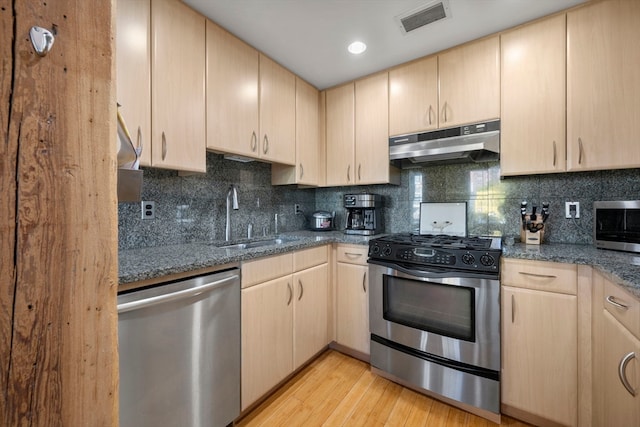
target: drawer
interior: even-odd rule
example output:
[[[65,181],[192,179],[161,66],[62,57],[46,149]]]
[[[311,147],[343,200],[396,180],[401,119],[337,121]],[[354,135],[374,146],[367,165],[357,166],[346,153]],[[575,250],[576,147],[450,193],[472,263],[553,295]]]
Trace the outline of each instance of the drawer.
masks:
[[[337,261],[347,263],[362,265],[367,265],[368,253],[368,246],[354,245],[338,245],[337,250]]]
[[[501,283],[508,286],[575,295],[577,294],[577,266],[573,264],[556,263],[552,262],[523,260],[510,259],[502,258]]]
[[[314,247],[294,252],[293,257],[293,270],[296,272],[319,265],[324,264],[328,262],[328,245],[322,245],[324,246]]]
[[[606,310],[630,331],[634,335],[640,339],[640,301],[621,287],[608,280],[604,280],[604,299],[603,303]]]
[[[286,254],[277,255],[244,262],[241,265],[241,288],[246,288],[256,284],[261,283],[287,275],[293,274],[293,253],[284,253]]]

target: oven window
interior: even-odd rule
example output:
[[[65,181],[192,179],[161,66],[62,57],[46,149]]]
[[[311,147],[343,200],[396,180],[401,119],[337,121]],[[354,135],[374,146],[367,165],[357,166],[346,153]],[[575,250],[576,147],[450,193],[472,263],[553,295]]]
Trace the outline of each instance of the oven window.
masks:
[[[383,316],[385,320],[445,336],[475,342],[475,292],[474,288],[455,286],[407,279],[388,275],[383,275]]]

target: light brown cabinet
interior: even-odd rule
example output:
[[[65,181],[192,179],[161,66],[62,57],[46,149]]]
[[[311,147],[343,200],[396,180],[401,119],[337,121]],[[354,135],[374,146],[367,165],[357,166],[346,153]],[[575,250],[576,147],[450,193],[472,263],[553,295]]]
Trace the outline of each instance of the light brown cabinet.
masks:
[[[117,32],[116,39],[116,60],[117,74],[116,78],[117,92],[117,101],[121,106],[119,110],[131,134],[132,141],[135,146],[143,148],[139,161],[141,166],[151,166],[151,80],[150,1],[126,0],[120,0],[118,3],[116,21]]]
[[[610,0],[591,4],[567,13],[567,170],[572,171],[640,167],[640,161],[635,124],[640,116],[640,73],[640,50],[636,47],[640,36],[640,1]]]
[[[388,183],[399,184],[399,172],[389,164],[388,137],[388,72],[368,77],[349,84],[327,90],[326,95],[326,180],[327,186],[356,185]]]
[[[319,130],[319,93],[317,89],[301,79],[296,77],[295,118],[295,153],[296,159],[295,166],[289,166],[278,164],[272,164],[272,185],[280,185],[295,184],[313,186],[319,185],[319,173],[320,165],[325,166],[320,161]]]
[[[294,349],[293,358],[294,362],[293,369],[297,369],[325,347],[328,343],[327,323],[328,319],[328,264],[326,263],[295,273],[293,277],[293,283],[295,288],[294,319]]]
[[[337,249],[335,295],[336,293],[336,343],[358,352],[365,356],[370,355],[369,308],[367,252],[368,248],[349,245],[338,245]]]
[[[577,269],[576,265],[504,259],[502,271],[502,353],[501,400],[503,413],[536,423],[542,420],[575,427],[578,422],[578,322]]]
[[[565,134],[566,112],[565,91],[566,71],[566,15],[559,15],[501,34],[501,151],[500,156],[501,176],[561,172],[566,171],[566,138]]]
[[[174,0],[152,0],[151,5],[151,54],[152,72],[151,91],[152,107],[151,164],[155,167],[197,172],[206,172],[205,97],[205,18],[182,3]]]

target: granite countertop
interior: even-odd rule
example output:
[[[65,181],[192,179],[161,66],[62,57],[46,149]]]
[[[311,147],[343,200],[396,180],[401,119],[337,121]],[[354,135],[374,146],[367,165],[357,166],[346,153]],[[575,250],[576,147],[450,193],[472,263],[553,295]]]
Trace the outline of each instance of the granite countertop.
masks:
[[[513,258],[590,265],[616,283],[620,284],[640,300],[640,254],[634,254],[610,250],[596,249],[594,245],[560,244],[527,245],[520,243],[508,246],[503,244],[502,256],[506,258]]]
[[[339,243],[368,245],[369,239],[383,235],[369,236],[346,235],[340,231],[321,232],[305,231],[295,231],[281,234],[277,236],[288,240],[284,243],[264,246],[250,249],[232,250],[219,248],[225,244],[243,242],[243,240],[228,242],[195,243],[125,250],[119,252],[119,281],[121,285],[142,281],[161,281],[163,277],[233,263],[237,263],[253,259],[326,244]],[[640,255],[608,250],[597,249],[591,245],[565,244],[549,244],[535,245],[516,244],[503,246],[502,256],[506,258],[524,259],[590,265],[640,299]],[[263,239],[274,239],[273,235]]]
[[[380,236],[368,236],[346,235],[340,231],[315,232],[311,231],[298,231],[279,234],[277,237],[287,239],[284,243],[264,246],[248,249],[224,249],[219,247],[229,244],[246,242],[246,239],[229,242],[219,241],[208,243],[194,243],[124,250],[119,251],[119,285],[136,282],[154,280],[162,281],[163,277],[181,273],[209,268],[287,252],[325,244],[336,243],[367,245],[371,238]],[[256,238],[251,241],[274,239],[275,236]]]

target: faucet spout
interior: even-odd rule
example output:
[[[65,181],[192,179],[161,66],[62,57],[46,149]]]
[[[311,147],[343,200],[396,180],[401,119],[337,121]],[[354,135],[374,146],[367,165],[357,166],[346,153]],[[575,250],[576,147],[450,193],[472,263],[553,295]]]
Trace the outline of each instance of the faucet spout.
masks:
[[[240,209],[239,208],[238,204],[237,191],[234,185],[231,185],[228,191],[226,198],[226,213],[225,236],[225,240],[228,241],[231,239],[230,220],[230,209],[236,210]]]

